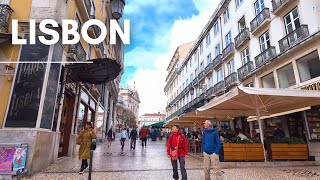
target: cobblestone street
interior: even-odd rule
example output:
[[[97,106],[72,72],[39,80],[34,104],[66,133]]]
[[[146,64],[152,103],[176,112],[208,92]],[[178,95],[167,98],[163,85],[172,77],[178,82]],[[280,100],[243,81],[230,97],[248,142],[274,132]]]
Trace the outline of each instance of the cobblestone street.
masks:
[[[138,180],[166,179],[170,180],[172,176],[171,164],[169,160],[166,156],[164,142],[166,141],[158,141],[156,142],[148,141],[147,151],[142,151],[140,142],[138,140],[136,149],[134,152],[129,150],[129,143],[127,140],[123,156],[121,153],[119,140],[113,143],[112,154],[108,156],[107,151],[106,143],[98,145],[97,149],[94,154],[93,167],[93,179],[114,179],[129,180],[140,179]],[[320,167],[291,167],[265,168],[261,168],[239,168],[223,169],[225,179],[230,180],[277,180],[320,180]],[[87,179],[89,173],[78,174],[80,163],[77,156],[72,158],[61,158],[57,164],[53,164],[43,172],[36,174],[30,178],[34,180],[41,179]],[[187,159],[187,165],[188,179],[197,180],[204,180],[204,174],[202,170],[203,166],[201,160],[192,156]]]

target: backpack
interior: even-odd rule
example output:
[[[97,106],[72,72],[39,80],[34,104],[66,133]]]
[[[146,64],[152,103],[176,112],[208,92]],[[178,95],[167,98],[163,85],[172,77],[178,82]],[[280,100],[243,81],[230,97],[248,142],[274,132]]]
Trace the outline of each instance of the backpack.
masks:
[[[181,134],[179,135],[182,141],[182,147],[184,151],[184,136],[185,135]],[[171,149],[173,147],[172,142],[173,136],[175,135],[171,134],[170,134],[169,138],[171,142],[171,147],[170,145]]]

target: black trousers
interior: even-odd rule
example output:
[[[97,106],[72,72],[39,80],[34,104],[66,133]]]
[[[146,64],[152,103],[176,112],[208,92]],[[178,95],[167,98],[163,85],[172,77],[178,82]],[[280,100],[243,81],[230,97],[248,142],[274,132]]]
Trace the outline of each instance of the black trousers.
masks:
[[[185,157],[179,157],[178,160],[179,160],[181,172],[182,180],[187,180],[187,173],[185,167]],[[177,160],[171,160],[171,161],[173,168],[173,178],[176,180],[178,180],[179,179],[178,168]]]
[[[142,143],[142,147],[146,147],[147,143],[147,138],[141,138]]]
[[[130,149],[135,149],[136,145],[136,139],[131,139]]]
[[[123,150],[125,143],[126,138],[125,140],[125,138],[121,138],[121,149]]]
[[[86,160],[82,160],[81,169],[85,169],[88,165],[88,161],[85,159]]]

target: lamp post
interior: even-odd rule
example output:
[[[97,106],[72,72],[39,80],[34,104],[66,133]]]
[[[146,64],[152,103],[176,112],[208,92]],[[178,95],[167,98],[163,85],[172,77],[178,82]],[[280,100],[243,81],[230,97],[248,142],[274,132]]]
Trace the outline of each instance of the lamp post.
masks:
[[[113,18],[115,18],[117,20],[121,18],[122,17],[125,4],[125,0],[111,0],[111,9]]]

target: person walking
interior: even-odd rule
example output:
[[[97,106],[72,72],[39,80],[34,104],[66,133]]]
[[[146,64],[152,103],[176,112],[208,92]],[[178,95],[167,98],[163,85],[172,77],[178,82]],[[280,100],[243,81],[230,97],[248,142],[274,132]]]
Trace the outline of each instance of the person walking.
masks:
[[[112,128],[110,128],[109,131],[108,130],[106,137],[107,135],[108,147],[107,145],[108,149],[108,152],[110,152],[111,148],[112,142],[115,138],[115,133],[114,133]]]
[[[208,120],[206,120],[204,124],[204,128],[205,128],[202,139],[202,146],[204,158],[204,166],[205,180],[210,180],[210,170],[211,166],[213,166],[214,174],[216,178],[216,180],[223,180],[223,176],[219,162],[219,154],[221,149],[221,145],[220,136],[217,129],[212,127],[212,122]]]
[[[129,139],[131,139],[130,147],[131,151],[132,149],[135,150],[136,145],[136,141],[138,134],[135,126],[132,131],[130,133]]]
[[[168,158],[171,158],[171,161],[173,169],[173,177],[175,180],[179,180],[178,167],[177,161],[179,160],[181,172],[182,180],[187,180],[187,174],[185,166],[185,158],[189,157],[188,156],[188,145],[186,137],[179,131],[177,126],[176,125],[172,127],[172,132],[169,136],[169,138],[167,142],[167,154]]]
[[[97,136],[96,135],[95,131],[93,130],[91,122],[86,122],[83,130],[80,134],[77,139],[77,144],[81,145],[80,146],[79,151],[79,159],[82,160],[81,167],[79,174],[83,174],[85,169],[89,168],[88,161],[86,160],[90,159],[90,151],[92,140],[92,139],[96,139]]]
[[[142,142],[142,151],[144,147],[145,149],[147,145],[148,132],[148,129],[143,126],[140,131],[139,134],[140,139]]]
[[[128,136],[126,128],[122,128],[121,132],[120,133],[121,148],[122,152],[123,151],[126,139],[128,138]]]

